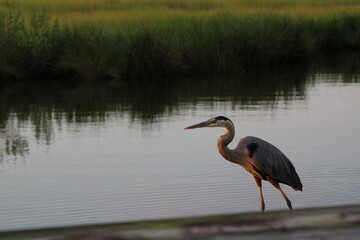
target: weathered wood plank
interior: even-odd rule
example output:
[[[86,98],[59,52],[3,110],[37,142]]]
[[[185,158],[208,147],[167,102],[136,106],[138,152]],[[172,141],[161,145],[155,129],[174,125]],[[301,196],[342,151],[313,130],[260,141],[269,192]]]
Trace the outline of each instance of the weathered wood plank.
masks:
[[[4,232],[0,233],[0,239],[40,239],[63,240],[78,240],[82,239],[87,240],[156,239],[195,239],[199,240],[206,239],[242,239],[327,239],[359,239],[360,233],[360,205],[353,205],[349,206],[343,206],[323,208],[317,208],[277,211],[220,215],[159,220],[130,222],[126,223],[116,223],[97,225],[79,226],[59,228],[39,229],[8,232]]]

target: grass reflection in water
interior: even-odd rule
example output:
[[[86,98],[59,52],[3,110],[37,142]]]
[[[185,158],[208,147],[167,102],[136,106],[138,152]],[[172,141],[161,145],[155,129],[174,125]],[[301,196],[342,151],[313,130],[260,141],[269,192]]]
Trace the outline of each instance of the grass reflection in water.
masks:
[[[82,81],[76,85],[44,84],[30,84],[21,82],[11,85],[1,87],[0,110],[1,108],[0,123],[1,154],[25,156],[29,151],[29,145],[21,130],[30,126],[38,142],[51,144],[54,137],[54,129],[59,129],[68,124],[85,124],[90,122],[105,123],[109,115],[122,118],[126,115],[137,124],[150,126],[153,122],[180,112],[185,108],[198,105],[200,102],[210,108],[217,104],[225,101],[230,102],[233,109],[237,110],[253,108],[267,110],[276,109],[279,101],[285,103],[306,100],[307,87],[315,84],[318,73],[342,75],[338,78],[345,83],[358,82],[360,76],[356,72],[359,67],[360,61],[358,55],[354,54],[329,56],[314,60],[311,64],[294,66],[278,69],[264,69],[237,75],[227,76],[196,77],[183,79],[151,79],[144,81],[94,82]]]

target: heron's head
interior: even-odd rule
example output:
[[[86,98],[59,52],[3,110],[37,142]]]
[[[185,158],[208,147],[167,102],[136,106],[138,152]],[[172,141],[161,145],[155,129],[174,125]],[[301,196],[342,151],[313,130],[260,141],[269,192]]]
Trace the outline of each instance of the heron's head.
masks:
[[[186,129],[202,128],[207,127],[224,127],[226,128],[229,124],[233,125],[232,121],[229,119],[223,116],[217,116],[219,117],[215,117],[203,122],[198,123],[185,128]]]

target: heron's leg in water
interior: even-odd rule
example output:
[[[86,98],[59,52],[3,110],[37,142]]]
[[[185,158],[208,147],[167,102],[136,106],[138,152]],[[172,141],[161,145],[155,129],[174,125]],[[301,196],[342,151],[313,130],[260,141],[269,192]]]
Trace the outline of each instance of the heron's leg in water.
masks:
[[[292,209],[292,205],[291,202],[281,188],[278,182],[275,181],[271,179],[268,179],[269,182],[276,188],[277,188],[285,200],[290,210]]]
[[[254,176],[255,181],[258,187],[259,194],[261,203],[261,211],[264,212],[265,208],[265,204],[263,196],[262,187],[262,182],[260,178]]]

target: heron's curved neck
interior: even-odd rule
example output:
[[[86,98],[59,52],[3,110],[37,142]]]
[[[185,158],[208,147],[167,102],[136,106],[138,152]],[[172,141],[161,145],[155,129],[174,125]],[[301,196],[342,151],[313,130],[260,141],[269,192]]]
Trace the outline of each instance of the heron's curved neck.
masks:
[[[226,131],[226,134],[219,137],[218,139],[217,146],[220,153],[226,160],[236,163],[236,157],[234,153],[234,150],[232,150],[228,148],[228,144],[233,140],[235,133],[235,129],[233,124],[229,123],[224,127]]]

